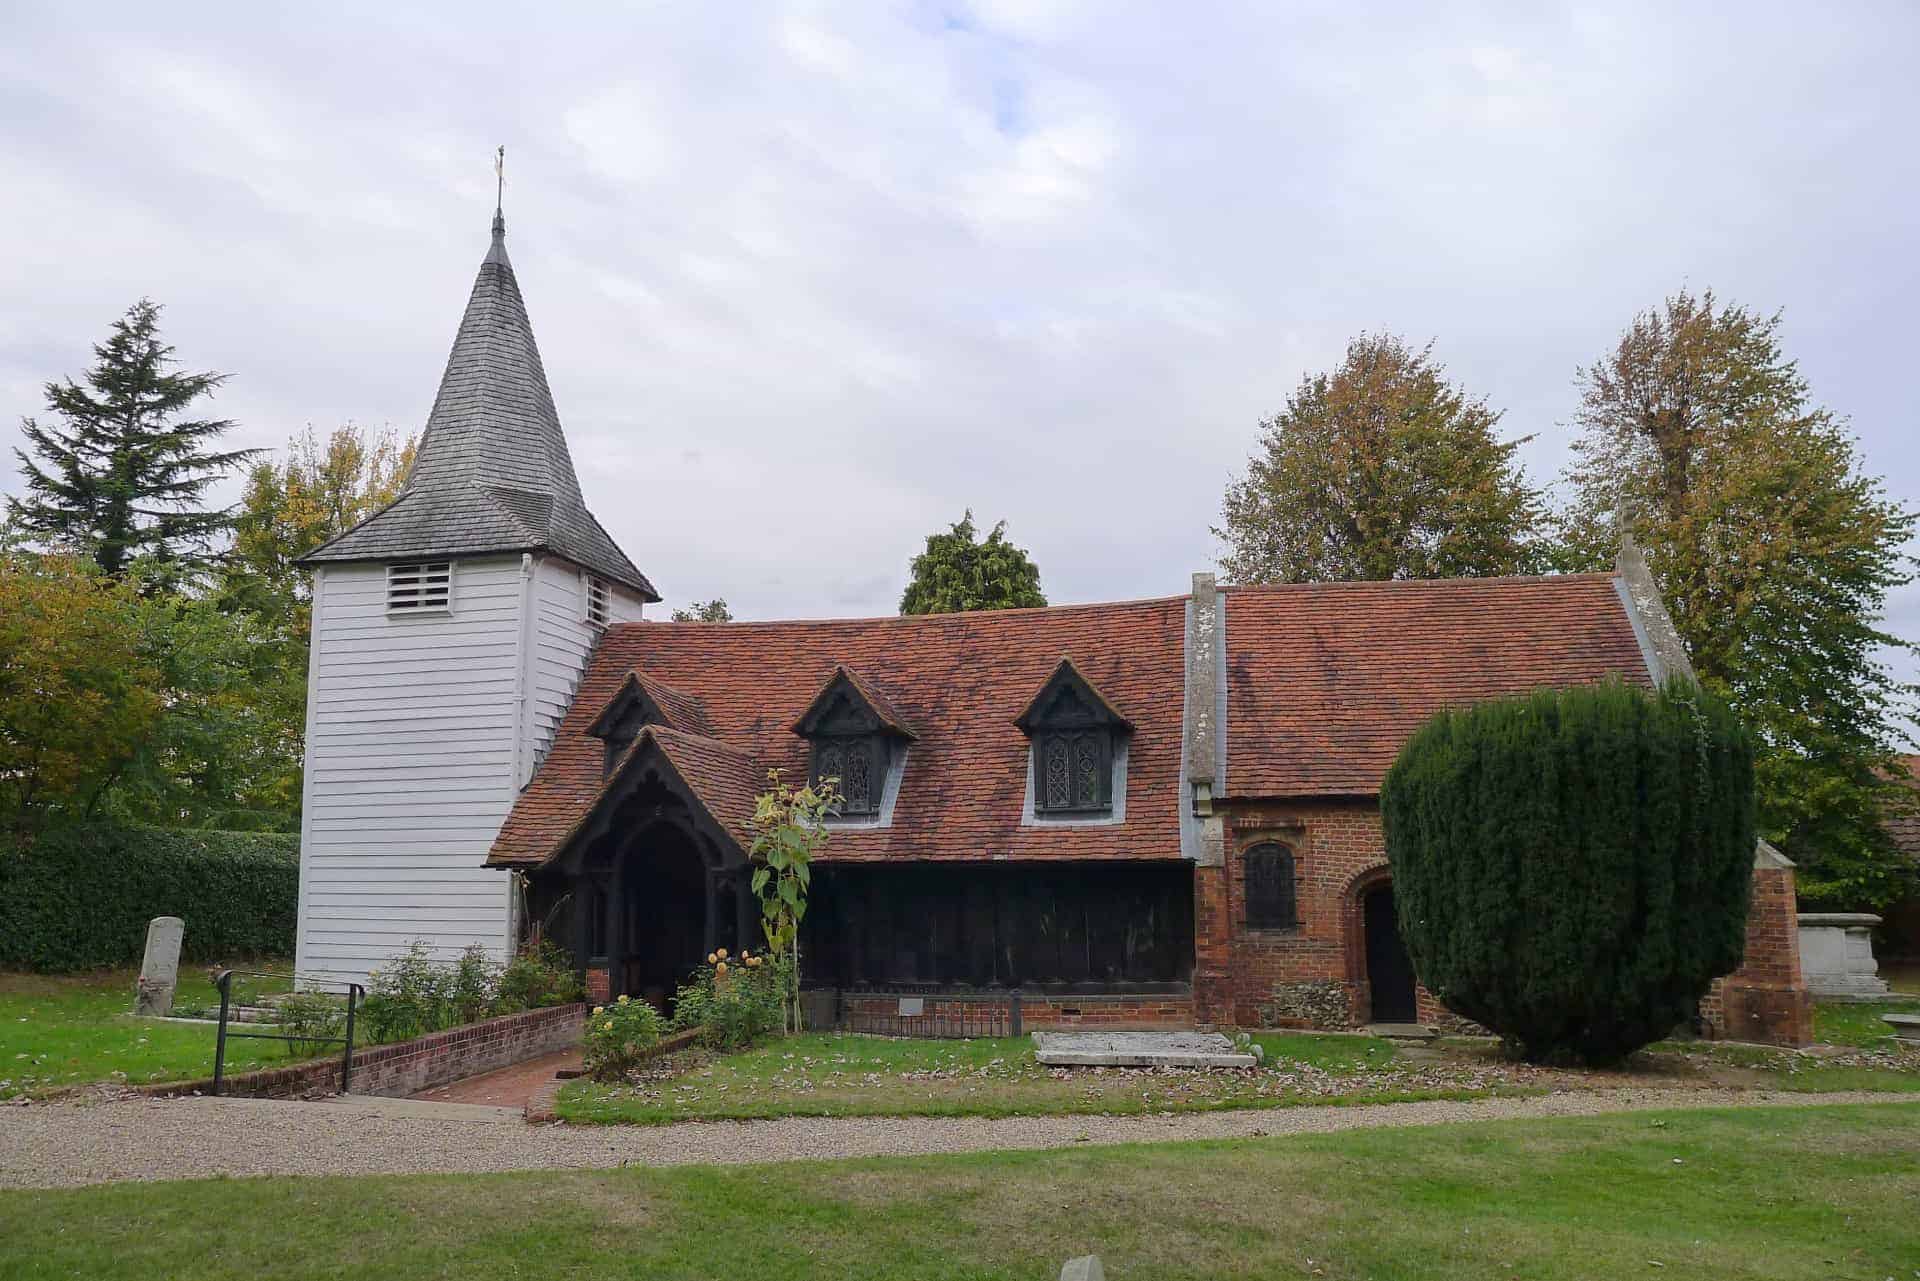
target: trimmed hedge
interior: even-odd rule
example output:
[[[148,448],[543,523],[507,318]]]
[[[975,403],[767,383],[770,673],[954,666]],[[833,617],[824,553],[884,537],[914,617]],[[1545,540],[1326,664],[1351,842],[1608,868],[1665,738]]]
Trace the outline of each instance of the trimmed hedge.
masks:
[[[1400,927],[1418,976],[1443,1004],[1506,1037],[1530,1059],[1615,1060],[1689,1022],[1712,980],[1741,964],[1755,843],[1754,742],[1725,703],[1684,682],[1651,693],[1614,682],[1443,711],[1413,735],[1386,776],[1380,799]]]
[[[58,972],[140,963],[149,920],[162,915],[180,916],[185,923],[182,960],[195,961],[291,955],[295,937],[299,874],[298,835],[98,826],[84,826],[51,831],[18,843],[0,842],[0,966]]]

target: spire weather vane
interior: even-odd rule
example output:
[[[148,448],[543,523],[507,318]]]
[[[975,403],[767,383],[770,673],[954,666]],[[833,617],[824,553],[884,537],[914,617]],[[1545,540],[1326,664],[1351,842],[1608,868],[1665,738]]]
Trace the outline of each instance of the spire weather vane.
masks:
[[[497,146],[494,166],[496,174],[496,213],[501,212],[504,181],[504,145]]]

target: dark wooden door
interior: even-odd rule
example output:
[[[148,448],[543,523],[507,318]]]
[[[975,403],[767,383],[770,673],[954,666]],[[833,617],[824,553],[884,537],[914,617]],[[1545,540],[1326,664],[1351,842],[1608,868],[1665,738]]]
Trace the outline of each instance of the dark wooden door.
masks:
[[[1372,1000],[1371,1020],[1378,1023],[1412,1023],[1417,1021],[1414,971],[1398,929],[1394,894],[1390,885],[1369,892],[1363,902],[1367,968]]]

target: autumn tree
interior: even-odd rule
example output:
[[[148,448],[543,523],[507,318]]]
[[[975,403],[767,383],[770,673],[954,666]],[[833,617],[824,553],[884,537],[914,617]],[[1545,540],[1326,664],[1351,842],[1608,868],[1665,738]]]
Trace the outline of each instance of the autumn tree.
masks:
[[[174,350],[159,337],[159,306],[143,298],[114,324],[108,340],[95,346],[95,363],[80,384],[70,379],[45,385],[48,422],[27,418],[22,425],[31,451],[15,450],[25,478],[25,497],[8,501],[12,524],[46,549],[89,556],[108,574],[122,574],[133,560],[144,557],[168,571],[167,582],[191,579],[212,567],[218,546],[233,525],[229,511],[205,506],[209,485],[258,451],[217,449],[216,442],[233,425],[227,420],[190,417],[191,408],[224,382],[224,374],[174,372]]]
[[[162,678],[145,651],[136,584],[107,576],[89,557],[39,554],[15,549],[0,551],[0,826],[33,830],[56,818],[86,817],[110,781],[145,740],[163,711]]]
[[[413,437],[403,441],[390,429],[372,433],[351,424],[334,429],[323,442],[311,424],[291,439],[282,458],[257,461],[249,471],[234,530],[229,592],[240,593],[251,608],[275,610],[304,605],[309,596],[309,575],[295,563],[303,555],[387,505],[398,495],[416,450]]]
[[[1363,334],[1351,341],[1337,370],[1305,376],[1282,411],[1261,424],[1262,440],[1244,475],[1229,483],[1223,503],[1223,524],[1212,531],[1226,545],[1221,565],[1233,580],[1249,583],[1423,578],[1527,572],[1536,563],[1533,542],[1542,514],[1540,494],[1529,486],[1514,455],[1522,440],[1502,441],[1495,431],[1501,414],[1448,381],[1430,346],[1414,350],[1396,336]]]
[[[675,609],[671,612],[671,621],[678,622],[728,623],[734,620],[725,598],[717,597],[707,601],[696,601],[689,606]]]
[[[997,523],[984,540],[979,539],[970,508],[947,532],[928,535],[925,551],[911,560],[910,580],[901,600],[900,611],[904,616],[1043,606],[1048,602],[1041,591],[1039,570],[1026,551],[1005,539],[1006,522]]]
[[[1853,441],[1840,420],[1810,400],[1808,383],[1781,347],[1779,314],[1768,316],[1683,290],[1634,320],[1611,353],[1578,375],[1581,403],[1562,530],[1571,558],[1597,568],[1610,560],[1625,523],[1641,544],[1703,684],[1729,698],[1759,738],[1757,773],[1761,833],[1800,863],[1799,886],[1807,902],[1848,908],[1883,904],[1909,875],[1881,823],[1882,807],[1903,801],[1888,777],[1896,747],[1894,721],[1908,707],[1906,691],[1875,656],[1882,647],[1911,648],[1878,626],[1887,593],[1912,579],[1912,562],[1901,550],[1915,530],[1915,514],[1887,497],[1880,481],[1862,471]]]

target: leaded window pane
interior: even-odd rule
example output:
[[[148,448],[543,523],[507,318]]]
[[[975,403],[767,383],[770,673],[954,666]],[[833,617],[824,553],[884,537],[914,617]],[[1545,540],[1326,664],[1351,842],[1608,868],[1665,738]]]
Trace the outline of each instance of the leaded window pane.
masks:
[[[1074,741],[1075,774],[1074,781],[1074,805],[1083,808],[1098,808],[1102,802],[1100,744],[1095,734],[1079,734]]]
[[[1066,735],[1051,735],[1044,738],[1045,770],[1044,803],[1047,808],[1063,809],[1072,807],[1073,801],[1072,772],[1069,741]]]
[[[842,744],[830,742],[821,746],[818,753],[818,763],[815,775],[815,781],[838,780],[844,789],[846,766],[846,755]]]
[[[867,813],[873,809],[871,780],[872,762],[870,744],[859,744],[852,747],[847,754],[846,771],[842,788],[846,811],[854,813]]]

